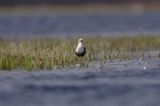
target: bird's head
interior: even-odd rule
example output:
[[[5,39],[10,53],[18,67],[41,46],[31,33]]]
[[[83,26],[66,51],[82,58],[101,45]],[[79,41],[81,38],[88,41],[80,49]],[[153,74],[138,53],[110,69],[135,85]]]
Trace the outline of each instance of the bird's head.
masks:
[[[85,41],[81,38],[79,38],[78,41],[78,43],[83,43]]]

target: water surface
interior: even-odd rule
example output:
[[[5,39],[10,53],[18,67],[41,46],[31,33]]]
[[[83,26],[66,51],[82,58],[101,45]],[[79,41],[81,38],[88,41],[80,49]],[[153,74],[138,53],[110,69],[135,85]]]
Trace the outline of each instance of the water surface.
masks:
[[[160,99],[160,64],[159,66],[160,60],[149,60],[144,62],[136,61],[115,62],[111,62],[104,64],[102,68],[101,65],[93,66],[89,66],[86,68],[80,68],[76,67],[72,68],[60,69],[47,70],[32,72],[28,72],[20,70],[15,70],[11,72],[0,72],[0,105],[3,106],[54,106],[52,105],[59,106],[108,106],[151,106],[155,106],[160,104],[159,97]],[[92,65],[95,64],[93,61]],[[146,69],[143,68],[145,65]]]
[[[62,37],[67,36],[72,36],[85,35],[89,36],[96,35],[125,35],[125,34],[129,35],[142,33],[151,34],[159,34],[160,30],[160,12],[145,12],[140,14],[130,13],[87,13],[67,14],[68,13],[60,14],[52,12],[45,13],[41,12],[35,13],[24,13],[4,14],[0,13],[0,36],[10,36],[14,37],[18,36],[22,37],[27,36],[58,36]]]

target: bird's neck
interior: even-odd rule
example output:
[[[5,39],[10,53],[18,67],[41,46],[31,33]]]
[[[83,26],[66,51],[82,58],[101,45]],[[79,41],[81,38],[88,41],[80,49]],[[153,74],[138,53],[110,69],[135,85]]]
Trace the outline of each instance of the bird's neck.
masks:
[[[85,45],[81,42],[79,42],[78,45],[79,47],[83,47]]]

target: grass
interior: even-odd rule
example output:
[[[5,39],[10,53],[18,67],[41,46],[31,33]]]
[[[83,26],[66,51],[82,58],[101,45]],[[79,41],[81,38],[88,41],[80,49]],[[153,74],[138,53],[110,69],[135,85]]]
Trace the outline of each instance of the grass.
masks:
[[[46,39],[23,39],[19,40],[13,39],[6,40],[2,39],[0,41],[0,69],[3,70],[22,69],[29,70],[46,69],[50,69],[60,67],[66,67],[71,65],[75,65],[80,59],[81,58],[76,57],[74,53],[74,50],[77,44],[77,40],[76,38],[66,39],[44,38]],[[159,50],[160,48],[160,37],[151,36],[143,37],[145,36],[133,37],[127,37],[127,36],[111,38],[113,37],[102,37],[96,36],[98,37],[89,37],[83,38],[88,42],[86,45],[87,49],[87,53],[85,57],[84,57],[82,61],[84,62],[99,61],[120,60],[126,60],[135,58],[133,54],[131,53],[143,51]]]

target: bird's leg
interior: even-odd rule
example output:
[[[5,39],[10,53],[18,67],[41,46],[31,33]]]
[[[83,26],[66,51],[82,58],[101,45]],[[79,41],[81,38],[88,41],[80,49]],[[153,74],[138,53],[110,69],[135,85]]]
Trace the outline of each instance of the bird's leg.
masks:
[[[78,67],[80,67],[84,66],[83,61],[83,57],[80,57],[78,60]]]

